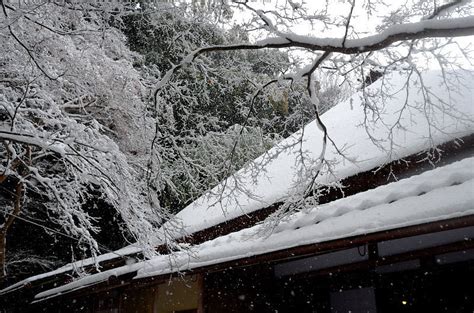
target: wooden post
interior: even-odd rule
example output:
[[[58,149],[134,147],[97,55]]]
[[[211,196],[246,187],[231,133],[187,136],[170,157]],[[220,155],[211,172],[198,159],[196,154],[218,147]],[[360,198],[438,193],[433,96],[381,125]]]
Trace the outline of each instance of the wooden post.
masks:
[[[204,313],[204,290],[205,286],[204,281],[204,273],[199,273],[197,274],[197,278],[198,298],[198,304],[197,313]]]

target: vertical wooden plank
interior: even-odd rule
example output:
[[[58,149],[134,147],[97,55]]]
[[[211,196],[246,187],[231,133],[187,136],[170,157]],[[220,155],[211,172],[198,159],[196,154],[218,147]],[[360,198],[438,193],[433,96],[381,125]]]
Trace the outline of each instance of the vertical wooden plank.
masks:
[[[198,301],[197,313],[204,313],[204,273],[201,273],[197,274]]]

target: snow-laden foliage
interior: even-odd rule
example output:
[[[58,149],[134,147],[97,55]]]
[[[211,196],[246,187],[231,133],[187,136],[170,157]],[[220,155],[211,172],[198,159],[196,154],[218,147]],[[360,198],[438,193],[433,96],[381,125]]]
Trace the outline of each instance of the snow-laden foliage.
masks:
[[[128,233],[138,242],[149,243],[155,240],[153,230],[166,216],[166,212],[150,206],[145,195],[145,187],[143,181],[143,167],[152,125],[151,119],[146,117],[145,94],[140,75],[131,65],[137,57],[126,48],[124,35],[112,28],[105,28],[100,16],[92,11],[73,10],[53,5],[46,5],[33,11],[7,10],[7,18],[2,18],[0,54],[0,100],[1,178],[9,184],[2,184],[3,189],[11,187],[7,192],[15,193],[15,186],[22,188],[16,195],[24,208],[33,198],[38,199],[46,216],[67,235],[76,239],[80,245],[89,248],[94,255],[100,249],[93,235],[100,230],[90,208],[84,206],[93,193],[110,205],[125,225]],[[6,206],[2,213],[7,221],[13,212]]]

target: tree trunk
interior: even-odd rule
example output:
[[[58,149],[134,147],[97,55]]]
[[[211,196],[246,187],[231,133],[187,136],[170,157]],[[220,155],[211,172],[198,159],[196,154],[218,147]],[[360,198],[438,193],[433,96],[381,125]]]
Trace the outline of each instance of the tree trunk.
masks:
[[[8,230],[11,226],[16,218],[19,214],[21,209],[21,205],[23,186],[24,185],[19,181],[15,188],[15,196],[14,200],[13,209],[11,213],[6,213],[8,214],[5,220],[4,224],[0,230],[0,283],[5,279],[6,273],[6,239]]]
[[[6,232],[2,230],[0,233],[0,280],[0,284],[2,283],[6,275],[5,262],[6,264]]]

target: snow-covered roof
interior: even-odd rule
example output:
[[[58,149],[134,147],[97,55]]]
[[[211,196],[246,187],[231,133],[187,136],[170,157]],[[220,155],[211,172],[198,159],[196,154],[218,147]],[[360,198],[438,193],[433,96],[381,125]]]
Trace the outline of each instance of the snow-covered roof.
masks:
[[[465,85],[458,85],[460,90],[449,92],[443,83],[439,72],[432,72],[423,74],[423,83],[440,98],[431,97],[434,104],[431,111],[410,109],[403,118],[407,129],[395,128],[392,139],[395,144],[390,150],[390,142],[386,140],[383,144],[392,154],[382,150],[371,142],[364,127],[360,126],[365,116],[361,98],[362,92],[357,93],[350,99],[337,105],[322,116],[329,135],[339,148],[344,147],[345,155],[357,161],[352,162],[343,159],[331,144],[327,147],[326,159],[337,161],[332,168],[334,176],[323,172],[318,178],[319,183],[330,183],[371,169],[381,164],[407,156],[430,147],[474,132],[474,79],[464,72],[458,72],[464,79]],[[225,182],[228,189],[224,193],[223,201],[219,202],[220,193],[217,187],[178,213],[174,222],[182,223],[186,234],[205,229],[234,218],[266,207],[281,200],[292,192],[299,173],[296,165],[300,150],[305,152],[306,164],[318,157],[322,146],[322,134],[314,121],[301,131],[288,138],[236,174],[239,184],[252,191],[256,198],[243,192],[225,197],[236,183],[232,177]],[[407,98],[403,86],[405,82],[400,75],[395,74],[386,78],[384,87],[392,91],[393,96],[380,106],[386,125],[376,124],[371,132],[376,138],[387,139],[387,129],[393,125],[400,112],[399,110]],[[141,247],[129,246],[114,252],[99,256],[97,260],[92,258],[66,265],[54,271],[31,277],[0,291],[0,294],[12,291],[25,285],[54,275],[73,271],[74,269],[123,256],[141,252]],[[408,98],[411,105],[423,108],[423,94],[412,78]],[[265,162],[264,169],[254,181],[252,167]],[[428,127],[427,113],[433,121],[442,128]],[[382,81],[378,81],[371,86],[373,90],[382,88]],[[171,234],[175,230],[173,226],[165,224]],[[294,145],[302,138],[302,146]],[[181,237],[182,233],[174,232],[175,237]],[[442,107],[449,111],[443,113]],[[447,104],[453,105],[452,109]]]
[[[462,79],[462,83],[447,87],[441,76],[441,72],[431,71],[422,75],[423,83],[426,89],[420,89],[420,79],[413,76],[408,80],[400,74],[391,74],[376,82],[364,92],[360,91],[348,100],[337,105],[321,116],[322,120],[327,128],[328,134],[338,148],[329,143],[324,158],[334,162],[331,172],[321,173],[317,179],[318,183],[329,184],[361,172],[367,171],[385,163],[405,157],[445,142],[474,132],[474,79],[469,72],[456,72]],[[315,120],[271,150],[206,194],[201,197],[177,214],[176,219],[183,224],[184,234],[190,234],[269,206],[292,194],[298,186],[302,166],[298,162],[302,150],[306,158],[305,166],[312,168],[322,149],[322,134]],[[365,112],[363,97],[382,89],[391,95],[387,98],[371,104],[378,108],[380,115],[376,116]],[[371,139],[363,123],[366,118],[369,120]],[[262,171],[256,175],[254,169],[260,164],[264,164]],[[237,182],[238,186],[246,191],[234,191]],[[338,149],[343,151],[347,159],[338,154]],[[430,105],[425,106],[426,99],[432,101]],[[374,137],[382,147],[374,144]],[[175,237],[181,237],[183,233],[176,233]],[[224,184],[226,187],[224,191],[220,190]],[[389,129],[394,130],[389,137]],[[406,102],[409,106],[403,108]]]
[[[217,238],[192,247],[188,251],[176,252],[172,257],[165,255],[158,256],[150,260],[128,265],[86,277],[65,285],[37,294],[36,299],[45,298],[76,290],[105,281],[110,277],[137,271],[135,279],[183,271],[278,251],[309,244],[315,244],[343,238],[449,219],[474,214],[474,156],[424,173],[345,198],[293,214],[285,222],[281,222],[269,235],[262,224]]]

